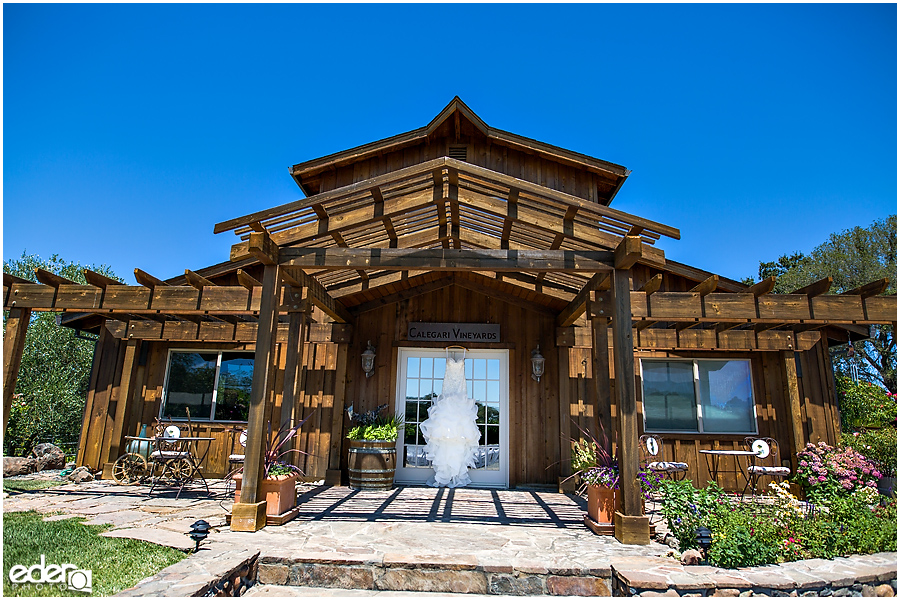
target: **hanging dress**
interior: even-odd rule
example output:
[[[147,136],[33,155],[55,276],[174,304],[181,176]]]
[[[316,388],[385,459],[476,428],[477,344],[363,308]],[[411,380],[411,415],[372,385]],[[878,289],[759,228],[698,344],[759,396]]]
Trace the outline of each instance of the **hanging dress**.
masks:
[[[427,458],[433,463],[434,475],[426,482],[433,487],[448,487],[452,488],[464,486],[471,482],[467,469],[475,466],[475,458],[481,435],[476,423],[477,411],[474,399],[467,398],[464,364],[464,357],[457,360],[448,355],[442,392],[428,411],[429,418],[419,425],[426,442],[425,450]]]

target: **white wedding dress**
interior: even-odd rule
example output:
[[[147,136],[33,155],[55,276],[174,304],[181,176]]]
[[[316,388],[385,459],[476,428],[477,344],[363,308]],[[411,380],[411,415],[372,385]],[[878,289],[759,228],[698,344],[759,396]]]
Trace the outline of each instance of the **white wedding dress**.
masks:
[[[442,393],[428,410],[429,418],[419,425],[426,442],[425,450],[427,458],[431,460],[435,475],[426,482],[433,487],[448,487],[452,488],[464,486],[471,482],[467,468],[475,466],[475,456],[481,435],[476,425],[477,410],[474,399],[467,398],[464,365],[464,358],[458,360],[448,357],[443,385]]]

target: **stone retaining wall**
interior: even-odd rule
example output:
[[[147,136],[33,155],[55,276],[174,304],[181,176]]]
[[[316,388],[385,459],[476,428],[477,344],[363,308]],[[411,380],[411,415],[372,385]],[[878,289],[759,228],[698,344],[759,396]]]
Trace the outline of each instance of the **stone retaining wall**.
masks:
[[[895,596],[897,588],[897,553],[889,552],[870,555],[858,555],[830,560],[814,559],[751,568],[725,569],[709,566],[684,566],[672,560],[663,558],[629,558],[616,560],[611,564],[613,594],[617,596],[679,596],[690,597],[707,596],[730,597],[761,596],[823,597],[834,596]]]
[[[256,560],[260,553],[244,549],[222,548],[222,549],[203,547],[200,551],[164,569],[158,573],[119,593],[115,596],[142,597],[194,597],[207,595],[211,591],[218,591],[224,584],[226,589],[234,587],[236,579],[243,578],[251,581],[255,579]]]
[[[259,560],[257,583],[262,584],[368,590],[517,595],[611,596],[611,571],[610,567],[595,569],[557,568],[533,564],[504,565],[480,562],[475,556],[460,556],[425,558],[395,554],[351,555],[291,556],[285,553],[264,553]]]

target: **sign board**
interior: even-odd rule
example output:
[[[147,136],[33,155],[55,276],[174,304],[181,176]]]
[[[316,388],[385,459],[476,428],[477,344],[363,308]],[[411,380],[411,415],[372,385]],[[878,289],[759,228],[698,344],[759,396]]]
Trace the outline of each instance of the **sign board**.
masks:
[[[408,341],[415,341],[475,342],[500,342],[500,324],[460,323],[435,323],[413,322],[408,324]]]

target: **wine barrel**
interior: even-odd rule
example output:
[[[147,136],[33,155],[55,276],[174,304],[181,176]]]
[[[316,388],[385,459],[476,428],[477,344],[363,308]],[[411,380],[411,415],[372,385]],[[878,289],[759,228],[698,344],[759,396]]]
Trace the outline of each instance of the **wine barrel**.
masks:
[[[349,481],[351,489],[365,489],[388,490],[392,489],[396,467],[396,451],[395,442],[375,440],[351,440],[349,454]]]

